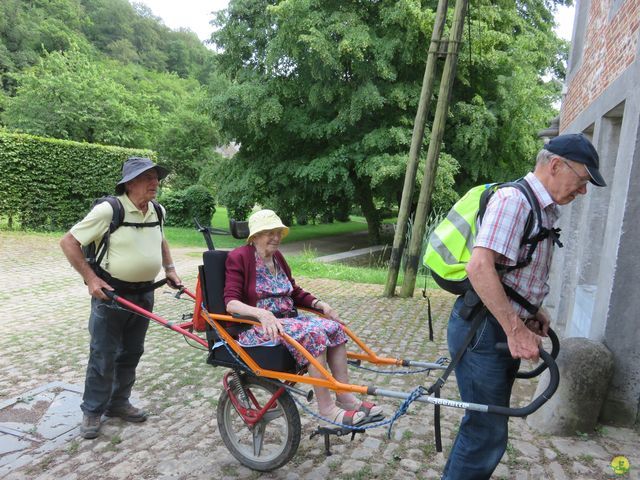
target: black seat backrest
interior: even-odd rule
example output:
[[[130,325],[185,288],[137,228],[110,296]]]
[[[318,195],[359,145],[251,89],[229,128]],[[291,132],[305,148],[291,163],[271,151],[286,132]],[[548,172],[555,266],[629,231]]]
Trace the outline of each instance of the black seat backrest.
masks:
[[[203,258],[203,277],[201,280],[205,305],[210,313],[222,314],[226,313],[224,298],[225,272],[225,264],[228,253],[227,251],[213,250],[204,251]]]
[[[225,265],[228,251],[210,250],[203,253],[203,264],[200,268],[200,284],[202,289],[205,306],[208,312],[216,314],[226,314],[226,306],[224,301]],[[290,372],[295,372],[297,368],[294,358],[283,344],[272,347],[259,346],[253,347],[245,347],[245,351],[254,359],[261,368]],[[219,339],[217,332],[207,322],[206,327],[206,335],[209,345],[210,352],[207,361],[211,365],[237,368],[238,364],[235,358],[229,352],[228,347],[211,348]],[[230,322],[221,322],[222,326],[235,338],[240,331],[251,327],[249,325]]]

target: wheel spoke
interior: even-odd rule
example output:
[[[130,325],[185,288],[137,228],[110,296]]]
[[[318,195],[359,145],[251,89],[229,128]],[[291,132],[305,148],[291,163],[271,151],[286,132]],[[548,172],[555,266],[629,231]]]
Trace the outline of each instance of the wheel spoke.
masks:
[[[254,426],[253,433],[253,449],[255,457],[259,457],[261,454],[264,437],[264,435],[266,428],[266,422],[261,421]]]
[[[223,391],[218,405],[217,414],[217,420],[220,433],[225,444],[233,455],[244,465],[258,471],[270,471],[284,465],[295,453],[298,447],[301,429],[299,415],[295,404],[287,392],[283,393],[273,405],[254,426],[249,428],[244,419],[236,410],[228,393]],[[251,402],[251,410],[255,413],[270,401],[278,389],[277,385],[260,378],[247,376],[243,381],[244,390]]]
[[[266,423],[268,423],[277,419],[283,416],[284,414],[283,410],[277,409],[273,409],[268,411],[263,415],[262,420]]]

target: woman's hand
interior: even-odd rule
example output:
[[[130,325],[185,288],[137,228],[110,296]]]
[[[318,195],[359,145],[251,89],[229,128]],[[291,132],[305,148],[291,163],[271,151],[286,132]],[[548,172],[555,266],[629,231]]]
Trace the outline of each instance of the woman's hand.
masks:
[[[330,319],[342,324],[345,324],[340,318],[338,314],[329,304],[324,301],[320,301],[316,304],[316,308],[322,311],[325,316]]]
[[[282,320],[274,316],[272,312],[262,309],[257,309],[261,311],[257,316],[266,335],[272,340],[276,340],[279,333],[281,334],[285,333],[284,330]]]

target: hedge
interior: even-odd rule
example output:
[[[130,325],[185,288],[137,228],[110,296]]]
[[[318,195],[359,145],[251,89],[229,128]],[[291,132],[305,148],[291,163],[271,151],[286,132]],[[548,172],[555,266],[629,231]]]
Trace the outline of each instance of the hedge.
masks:
[[[215,199],[207,188],[202,185],[192,185],[186,189],[175,191],[163,192],[163,195],[159,198],[159,202],[166,208],[168,213],[166,223],[167,227],[168,226],[193,228],[195,218],[201,225],[210,227],[212,217],[215,212]]]
[[[81,218],[89,209],[94,199],[114,192],[115,184],[120,180],[123,161],[130,156],[143,156],[155,158],[154,152],[150,151],[68,141],[0,131],[0,216],[6,216],[10,221],[17,219],[23,229],[44,230],[66,230]]]

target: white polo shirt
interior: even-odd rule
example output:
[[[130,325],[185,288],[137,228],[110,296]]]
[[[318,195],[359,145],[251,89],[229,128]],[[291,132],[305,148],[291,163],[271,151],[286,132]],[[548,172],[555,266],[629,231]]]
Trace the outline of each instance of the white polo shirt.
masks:
[[[109,247],[102,261],[100,266],[117,279],[130,282],[153,281],[162,268],[162,259],[161,246],[163,235],[160,225],[153,227],[141,227],[121,226],[110,236]],[[95,241],[97,247],[103,235],[108,229],[112,219],[113,210],[110,204],[105,201],[93,208],[86,217],[71,228],[70,232],[83,247]],[[124,222],[139,223],[152,223],[158,221],[156,210],[150,201],[145,215],[132,202],[125,193],[117,197],[121,202],[125,211]]]

